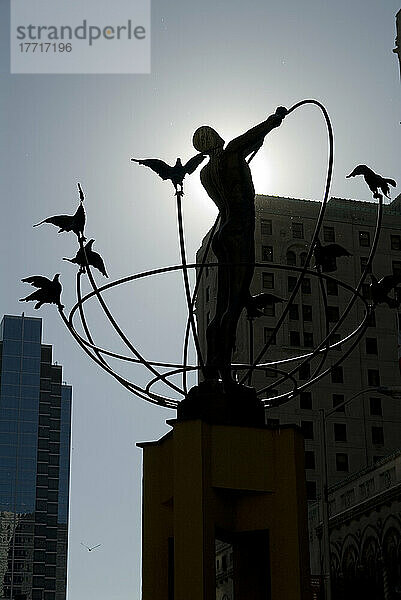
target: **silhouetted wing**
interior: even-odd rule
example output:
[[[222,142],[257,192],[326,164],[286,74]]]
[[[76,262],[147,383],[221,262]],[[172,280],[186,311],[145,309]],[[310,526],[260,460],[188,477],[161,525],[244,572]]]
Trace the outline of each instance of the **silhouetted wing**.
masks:
[[[39,223],[32,225],[35,227],[40,225],[44,223],[49,223],[61,228],[66,228],[71,224],[73,217],[69,215],[56,215],[45,219]]]
[[[163,161],[159,159],[144,159],[146,160],[130,159],[133,161],[150,168],[160,176],[164,180],[168,179],[171,176],[173,168]]]
[[[190,174],[194,172],[201,163],[202,163],[206,156],[202,154],[198,154],[193,157],[187,161],[188,162],[184,165],[184,169],[187,174]]]
[[[50,286],[53,282],[47,278],[43,276],[31,276],[20,280],[24,282],[28,283],[35,287],[40,288],[45,288]]]
[[[328,245],[323,248],[326,252],[326,253],[333,257],[350,256],[352,255],[343,247],[338,244],[328,244]]]
[[[93,550],[101,546],[101,544],[97,544],[99,545],[94,546],[91,548],[89,549],[92,550]]]
[[[84,194],[81,186],[80,183],[77,183],[78,188],[79,192],[80,201],[83,202],[85,197],[84,198]]]
[[[378,283],[382,290],[386,293],[390,292],[394,287],[401,283],[401,276],[399,275],[387,275],[380,279]]]
[[[385,182],[391,185],[391,186],[396,187],[396,185],[397,185],[395,180],[388,178],[384,180],[387,181]]]

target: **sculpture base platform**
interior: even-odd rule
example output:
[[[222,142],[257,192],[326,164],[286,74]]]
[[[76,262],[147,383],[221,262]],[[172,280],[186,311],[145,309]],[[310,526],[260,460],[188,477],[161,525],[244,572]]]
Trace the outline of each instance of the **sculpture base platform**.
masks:
[[[178,421],[186,420],[201,419],[206,422],[216,424],[234,425],[261,426],[265,425],[265,411],[263,403],[257,398],[255,388],[240,385],[228,393],[225,393],[222,382],[203,382],[189,390],[186,398],[180,402],[177,411],[177,417]]]
[[[292,426],[273,429],[263,426],[256,427],[208,423],[201,419],[190,420],[185,408],[185,418],[168,422],[174,429],[158,441],[138,444],[143,450],[143,521],[142,600],[215,600],[221,597],[222,558],[217,568],[216,543],[221,540],[231,548],[230,558],[226,557],[226,576],[232,577],[232,591],[228,600],[310,600],[309,553],[308,546],[303,437],[298,427]]]

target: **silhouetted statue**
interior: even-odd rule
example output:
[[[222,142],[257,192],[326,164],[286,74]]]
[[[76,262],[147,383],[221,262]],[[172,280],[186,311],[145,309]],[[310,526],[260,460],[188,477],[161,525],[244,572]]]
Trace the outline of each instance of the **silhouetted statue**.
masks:
[[[400,302],[396,299],[394,299],[388,296],[389,292],[401,283],[401,275],[388,275],[383,277],[379,280],[370,272],[371,280],[370,288],[371,290],[371,295],[372,301],[374,306],[378,304],[385,303],[387,304],[389,308],[398,308]]]
[[[177,158],[175,165],[171,166],[159,159],[148,159],[142,160],[133,158],[130,160],[150,168],[164,180],[171,180],[175,188],[176,194],[178,193],[183,194],[183,182],[185,175],[193,173],[205,158],[204,154],[198,154],[187,161],[186,165],[182,165],[181,159]]]
[[[346,178],[355,177],[353,176],[362,175],[364,178],[366,183],[370,189],[373,193],[373,198],[378,199],[382,198],[383,193],[386,197],[390,199],[390,191],[389,184],[394,187],[396,187],[396,183],[395,180],[388,178],[384,178],[376,173],[365,165],[361,164],[356,167]],[[382,194],[380,194],[379,190],[381,190]]]
[[[23,279],[20,281],[28,283],[35,287],[40,288],[28,296],[19,300],[24,302],[33,301],[37,301],[37,304],[33,308],[38,309],[45,303],[54,303],[61,309],[65,307],[61,304],[60,299],[62,288],[59,278],[60,274],[56,274],[52,280],[49,279],[43,276],[31,276]]]
[[[350,252],[340,245],[335,243],[326,245],[322,245],[319,239],[317,239],[315,245],[314,250],[315,264],[317,268],[326,273],[335,271],[337,269],[336,260],[337,257],[347,257],[352,256]]]
[[[100,271],[103,276],[108,277],[102,257],[96,252],[92,251],[92,246],[95,240],[91,239],[87,243],[84,248],[78,250],[77,254],[73,259],[69,258],[64,258],[62,259],[78,265],[79,265],[81,272],[85,272],[86,262],[87,261],[90,266],[92,266]],[[85,254],[87,259],[85,261]]]
[[[281,124],[288,111],[283,107],[279,107],[268,119],[230,142],[224,147],[225,142],[215,130],[208,126],[203,126],[197,129],[193,137],[193,145],[200,153],[209,155],[210,159],[201,171],[200,178],[204,188],[219,210],[220,220],[218,229],[213,237],[212,248],[218,262],[217,293],[216,312],[206,331],[207,345],[207,355],[204,373],[206,381],[222,379],[225,391],[239,389],[231,374],[231,358],[235,344],[237,324],[241,313],[248,301],[250,294],[249,289],[254,272],[255,254],[254,232],[255,226],[255,193],[250,169],[246,157],[260,148],[266,135]]]
[[[60,228],[57,233],[73,231],[79,239],[82,236],[83,241],[85,241],[83,234],[86,220],[84,206],[83,208],[84,195],[80,184],[77,183],[80,197],[80,203],[74,215],[58,215],[47,218],[32,226],[36,227],[44,223],[52,224]]]

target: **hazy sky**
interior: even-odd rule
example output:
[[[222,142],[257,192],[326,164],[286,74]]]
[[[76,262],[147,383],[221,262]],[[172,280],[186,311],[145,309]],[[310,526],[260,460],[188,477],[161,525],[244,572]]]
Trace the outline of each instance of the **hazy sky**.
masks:
[[[54,306],[44,306],[39,312],[17,300],[30,291],[19,280],[26,275],[61,273],[64,303],[69,308],[74,300],[75,267],[59,259],[75,255],[77,243],[74,234],[58,235],[50,224],[32,230],[32,224],[52,214],[73,213],[77,204],[76,182],[80,180],[86,193],[87,233],[103,256],[112,280],[142,270],[179,263],[175,203],[169,184],[158,180],[149,170],[130,163],[129,158],[157,156],[171,162],[192,156],[191,135],[200,124],[212,124],[227,140],[266,118],[279,105],[289,106],[306,97],[323,101],[332,119],[335,136],[335,159],[332,195],[369,201],[370,196],[361,179],[344,179],[357,163],[367,163],[380,173],[401,181],[400,154],[401,87],[398,62],[394,53],[395,15],[401,6],[399,0],[283,0],[279,3],[257,0],[152,1],[152,73],[148,75],[9,75],[9,1],[0,0],[1,53],[0,114],[1,147],[0,166],[2,209],[0,249],[2,291],[0,313],[36,315],[44,319],[44,342],[54,344],[54,358],[64,366],[64,379],[73,386],[73,436],[68,600],[140,599],[141,453],[135,442],[156,439],[168,430],[165,420],[174,416],[172,411],[155,407],[129,394],[88,359],[65,330]],[[327,138],[323,119],[317,109],[308,107],[294,113],[273,133],[253,163],[257,192],[318,200],[322,198],[327,154]],[[180,277],[166,275],[157,280],[132,284],[114,291],[107,298],[121,323],[149,359],[180,360],[185,305]],[[184,206],[188,254],[191,261],[216,212],[194,175],[187,185]],[[100,312],[87,306],[96,340],[105,346],[114,344]],[[88,553],[79,542],[102,545],[96,552]],[[137,383],[144,384],[143,375],[137,374]]]

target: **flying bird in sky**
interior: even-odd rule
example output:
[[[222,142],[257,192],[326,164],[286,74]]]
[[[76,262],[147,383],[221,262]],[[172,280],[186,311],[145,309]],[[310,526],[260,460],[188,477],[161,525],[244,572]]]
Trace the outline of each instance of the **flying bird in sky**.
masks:
[[[84,196],[80,183],[78,183],[78,187],[80,199],[80,203],[74,215],[58,215],[47,218],[32,226],[36,227],[44,223],[52,224],[59,228],[58,233],[71,231],[75,233],[79,239],[81,235],[84,242],[85,240],[83,234],[86,220],[85,211],[83,206]]]
[[[252,319],[260,317],[264,315],[263,309],[270,305],[287,301],[280,297],[270,293],[261,293],[254,296],[250,296],[246,304],[247,318]]]
[[[37,288],[37,290],[28,296],[19,300],[24,302],[35,301],[38,303],[33,308],[38,309],[45,303],[55,304],[61,309],[65,307],[61,303],[60,299],[62,288],[59,278],[60,274],[57,273],[52,280],[49,279],[43,276],[32,276],[22,279],[22,282],[28,283]]]
[[[175,165],[171,166],[159,159],[144,159],[144,160],[132,158],[130,160],[150,168],[164,180],[171,180],[175,188],[176,194],[183,194],[183,180],[187,174],[192,174],[202,162],[206,156],[200,153],[189,159],[185,165],[183,165],[180,158],[177,158]]]
[[[64,258],[62,259],[80,266],[82,272],[85,272],[85,268],[87,263],[100,271],[103,276],[108,277],[103,259],[98,253],[92,250],[92,246],[95,240],[91,238],[84,248],[80,248],[74,258]]]
[[[379,280],[370,272],[371,281],[370,288],[373,305],[384,303],[386,303],[389,308],[398,308],[400,302],[396,299],[389,297],[388,295],[397,285],[401,283],[401,275],[395,275],[395,274],[384,276]]]
[[[85,544],[81,542],[81,546],[82,545],[90,552],[97,548],[101,546],[103,544],[98,544],[92,547],[90,547]]]
[[[389,185],[396,187],[396,181],[390,178],[385,178],[377,174],[371,169],[367,165],[360,164],[348,175],[345,177],[348,178],[353,177],[361,174],[364,178],[366,183],[372,192],[373,194],[373,198],[378,199],[382,198],[383,193],[386,197],[390,199],[390,190]],[[381,189],[382,195],[379,191]]]
[[[348,257],[352,255],[346,249],[340,245],[335,243],[326,245],[322,245],[319,239],[317,239],[314,249],[315,265],[316,267],[321,269],[323,273],[324,272],[332,272],[337,269],[336,258],[345,256]]]

